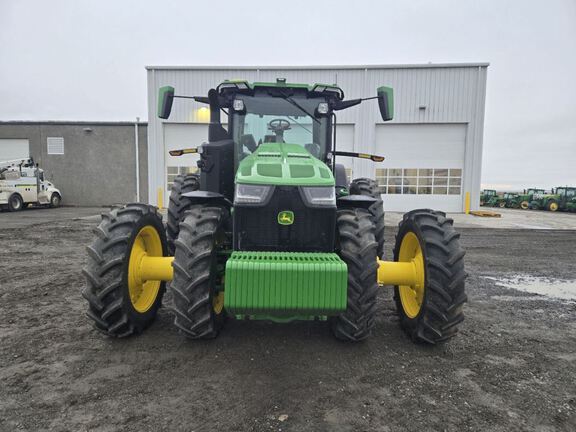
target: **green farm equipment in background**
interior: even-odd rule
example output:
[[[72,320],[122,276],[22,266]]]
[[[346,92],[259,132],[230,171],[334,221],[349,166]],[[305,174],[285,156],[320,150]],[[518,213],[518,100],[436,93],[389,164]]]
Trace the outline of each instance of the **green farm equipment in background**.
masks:
[[[533,199],[530,204],[530,209],[541,210],[546,210],[554,212],[559,210],[564,211],[576,211],[576,187],[568,187],[558,187],[552,190],[552,193],[548,194],[534,194]]]
[[[171,192],[166,230],[157,207],[145,204],[129,204],[104,215],[88,251],[84,296],[88,304],[88,314],[97,329],[110,336],[121,337],[142,332],[155,319],[166,287],[172,293],[174,324],[189,339],[210,339],[217,336],[228,318],[285,322],[295,320],[327,320],[336,339],[359,342],[369,336],[379,317],[377,295],[379,286],[392,286],[400,325],[413,341],[436,344],[454,337],[464,317],[465,288],[464,253],[452,220],[442,212],[425,209],[406,212],[398,228],[393,261],[383,261],[384,227],[382,198],[374,179],[361,178],[348,182],[344,165],[337,163],[339,157],[355,157],[382,163],[383,156],[341,151],[336,148],[336,112],[359,104],[367,99],[377,99],[383,121],[393,119],[393,89],[379,86],[376,97],[345,100],[343,91],[336,85],[288,84],[284,78],[272,83],[251,83],[244,81],[225,81],[205,96],[175,95],[173,87],[161,87],[158,102],[158,117],[168,120],[174,98],[184,98],[210,105],[209,141],[195,148],[169,151],[172,156],[199,153],[199,174],[177,177]],[[221,120],[221,111],[227,114],[227,126]]]
[[[530,204],[533,200],[534,194],[545,194],[545,189],[533,188],[529,188],[522,193],[517,195],[513,208],[519,208],[524,210],[528,210],[530,208]]]
[[[518,208],[517,204],[517,200],[518,194],[513,192],[505,192],[498,202],[498,207],[503,208]]]
[[[483,206],[488,205],[491,200],[497,196],[497,194],[496,190],[486,189],[485,189],[481,192],[480,199],[480,206]]]

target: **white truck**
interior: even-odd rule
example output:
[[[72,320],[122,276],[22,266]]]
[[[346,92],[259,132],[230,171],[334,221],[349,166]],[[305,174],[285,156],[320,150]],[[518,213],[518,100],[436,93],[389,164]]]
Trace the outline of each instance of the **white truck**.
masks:
[[[30,205],[40,205],[44,206],[57,207],[61,204],[62,196],[60,191],[50,182],[44,179],[44,171],[35,164],[32,158],[27,159],[20,159],[5,161],[0,161],[0,208],[6,208],[10,211],[18,211]]]

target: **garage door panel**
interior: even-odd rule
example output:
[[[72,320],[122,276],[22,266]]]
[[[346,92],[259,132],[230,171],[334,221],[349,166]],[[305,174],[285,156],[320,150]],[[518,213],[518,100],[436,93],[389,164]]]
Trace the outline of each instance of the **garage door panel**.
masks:
[[[376,167],[376,179],[383,195],[385,209],[389,211],[407,211],[417,208],[432,208],[452,212],[461,212],[463,208],[463,174],[466,134],[466,124],[440,124],[433,125],[415,124],[410,125],[376,125],[376,139],[377,151],[386,156],[386,161]]]
[[[19,159],[26,159],[30,157],[29,144],[29,139],[0,139],[0,161],[3,161]]]

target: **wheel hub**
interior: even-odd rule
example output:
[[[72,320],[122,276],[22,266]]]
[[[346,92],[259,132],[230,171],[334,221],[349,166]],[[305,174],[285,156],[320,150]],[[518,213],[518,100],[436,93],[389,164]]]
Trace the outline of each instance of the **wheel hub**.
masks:
[[[143,271],[148,257],[162,257],[163,253],[161,240],[159,234],[153,226],[148,225],[142,228],[136,236],[130,254],[128,269],[128,285],[131,304],[137,312],[142,313],[146,312],[154,303],[160,288],[161,280],[147,280]]]
[[[399,285],[400,298],[404,311],[408,317],[415,318],[419,313],[424,300],[425,288],[425,269],[423,252],[418,238],[414,232],[408,232],[404,237],[401,244],[398,258],[400,262],[406,262],[411,263],[414,268],[415,276],[414,283],[410,285]]]

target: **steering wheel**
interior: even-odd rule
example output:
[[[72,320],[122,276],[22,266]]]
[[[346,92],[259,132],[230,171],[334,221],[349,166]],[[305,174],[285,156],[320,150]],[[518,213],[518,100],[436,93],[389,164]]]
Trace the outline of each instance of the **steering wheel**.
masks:
[[[268,124],[268,129],[273,131],[276,132],[282,132],[291,129],[291,124],[288,120],[281,118],[275,118],[277,119],[272,119]]]

